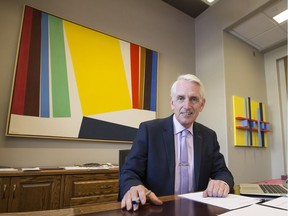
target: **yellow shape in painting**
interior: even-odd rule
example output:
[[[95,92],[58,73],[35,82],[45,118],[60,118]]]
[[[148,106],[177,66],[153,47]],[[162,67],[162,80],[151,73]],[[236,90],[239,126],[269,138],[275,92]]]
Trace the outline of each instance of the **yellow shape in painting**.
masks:
[[[129,109],[132,107],[129,91],[127,84],[124,66],[120,46],[119,40],[110,36],[101,33],[72,23],[64,20],[64,27],[70,50],[73,65],[78,89],[83,115],[90,115],[115,111]]]
[[[236,96],[233,96],[233,103],[234,129],[234,141],[235,145],[245,146],[246,144],[246,135],[247,131],[237,129],[236,126],[241,126],[241,121],[236,119],[236,117],[243,117],[245,116],[244,103],[244,98]]]

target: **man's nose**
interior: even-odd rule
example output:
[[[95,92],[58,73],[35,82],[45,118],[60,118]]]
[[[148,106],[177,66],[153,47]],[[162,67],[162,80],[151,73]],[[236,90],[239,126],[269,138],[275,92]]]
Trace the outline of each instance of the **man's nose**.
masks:
[[[192,103],[191,102],[187,97],[184,101],[184,106],[185,108],[189,108],[190,107]]]

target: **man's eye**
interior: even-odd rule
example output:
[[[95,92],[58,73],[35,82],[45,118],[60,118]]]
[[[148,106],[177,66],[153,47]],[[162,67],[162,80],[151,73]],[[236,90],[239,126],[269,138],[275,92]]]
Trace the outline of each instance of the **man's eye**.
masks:
[[[185,100],[185,98],[183,97],[177,97],[177,100],[181,102]]]
[[[195,104],[199,102],[199,98],[197,97],[191,97],[190,99],[193,104]]]

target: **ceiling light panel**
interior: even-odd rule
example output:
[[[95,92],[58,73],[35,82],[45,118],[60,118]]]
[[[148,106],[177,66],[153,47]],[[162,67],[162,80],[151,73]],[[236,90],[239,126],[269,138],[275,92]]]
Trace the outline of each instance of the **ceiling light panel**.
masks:
[[[233,30],[239,34],[244,35],[245,35],[246,38],[250,39],[257,36],[262,33],[266,31],[267,31],[275,26],[275,24],[262,13],[260,13],[243,22],[234,28]]]
[[[287,9],[287,2],[286,0],[282,0],[280,1],[279,1],[265,9],[263,12],[264,13],[269,17],[272,18],[282,12]]]
[[[279,23],[281,23],[287,20],[288,20],[288,9],[284,11],[277,15],[272,18]]]
[[[286,40],[287,36],[287,34],[281,29],[277,27],[275,27],[265,32],[256,37],[251,39],[251,42],[258,45],[260,48],[261,46],[261,50],[266,49],[269,47],[274,46],[275,44]]]

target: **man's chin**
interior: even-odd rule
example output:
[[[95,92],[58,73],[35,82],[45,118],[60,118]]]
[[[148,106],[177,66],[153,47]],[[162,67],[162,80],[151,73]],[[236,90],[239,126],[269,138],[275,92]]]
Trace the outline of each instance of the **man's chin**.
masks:
[[[182,119],[180,123],[185,127],[188,128],[186,127],[190,127],[193,122],[193,119],[188,119],[184,118],[186,119]]]

